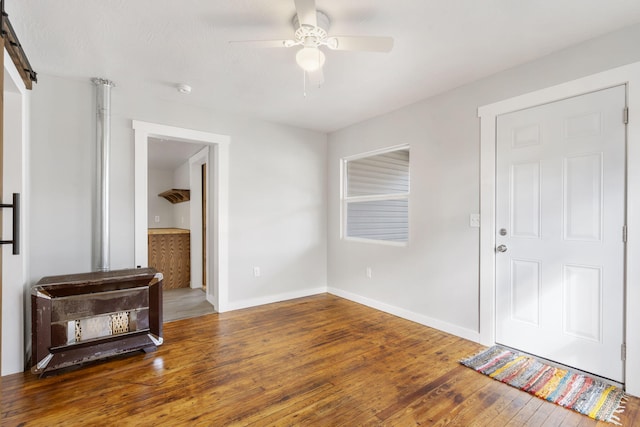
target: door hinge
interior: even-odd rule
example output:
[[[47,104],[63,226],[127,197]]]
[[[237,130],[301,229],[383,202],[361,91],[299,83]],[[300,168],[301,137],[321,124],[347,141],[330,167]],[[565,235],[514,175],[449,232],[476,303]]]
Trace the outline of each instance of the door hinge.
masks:
[[[623,239],[623,243],[625,243],[627,242],[628,234],[628,230],[627,225],[624,225],[623,227],[623,231],[622,235]]]
[[[629,120],[629,108],[627,107],[625,107],[623,111],[623,122],[624,124],[628,124]]]
[[[622,361],[626,361],[626,345],[624,342],[621,346],[621,359]]]

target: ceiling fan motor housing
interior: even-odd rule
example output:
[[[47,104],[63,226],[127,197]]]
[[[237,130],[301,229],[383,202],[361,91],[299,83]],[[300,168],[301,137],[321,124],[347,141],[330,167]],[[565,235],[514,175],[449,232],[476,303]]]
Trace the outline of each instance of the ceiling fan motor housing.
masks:
[[[296,40],[306,47],[317,47],[322,44],[326,44],[326,41],[330,24],[330,19],[326,14],[320,11],[317,11],[317,26],[313,27],[313,26],[304,24],[300,25],[298,15],[295,14],[292,21],[295,31],[294,35]]]

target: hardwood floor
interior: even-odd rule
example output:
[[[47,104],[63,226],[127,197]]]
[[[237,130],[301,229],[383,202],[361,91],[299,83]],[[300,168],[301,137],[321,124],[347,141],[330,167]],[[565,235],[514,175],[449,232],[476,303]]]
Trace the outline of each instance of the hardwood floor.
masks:
[[[1,426],[103,425],[194,425],[217,426],[229,425],[398,426],[610,426],[538,399],[459,365],[458,360],[482,349],[478,344],[330,295],[320,295],[228,313],[208,315],[165,324],[165,343],[154,353],[122,357],[42,380],[28,373],[1,377]],[[631,398],[621,418],[625,426],[640,425],[640,399]]]

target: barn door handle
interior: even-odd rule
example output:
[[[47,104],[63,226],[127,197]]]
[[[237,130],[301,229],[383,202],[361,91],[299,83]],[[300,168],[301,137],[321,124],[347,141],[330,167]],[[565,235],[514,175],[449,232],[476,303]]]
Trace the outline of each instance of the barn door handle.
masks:
[[[0,240],[0,244],[13,244],[13,255],[17,255],[21,252],[19,251],[20,233],[20,193],[13,193],[13,204],[0,204],[0,208],[13,208],[13,240]]]

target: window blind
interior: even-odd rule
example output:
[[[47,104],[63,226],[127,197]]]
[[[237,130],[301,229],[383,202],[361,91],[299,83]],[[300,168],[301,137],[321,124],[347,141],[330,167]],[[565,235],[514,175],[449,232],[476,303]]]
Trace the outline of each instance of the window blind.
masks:
[[[408,199],[410,183],[409,174],[409,149],[403,149],[349,161],[346,164],[346,237],[350,237],[386,241],[404,242],[408,241]]]
[[[401,150],[350,161],[347,164],[347,197],[367,195],[404,194],[409,192],[409,150]]]
[[[408,199],[401,199],[399,200],[387,200],[363,202],[351,202],[347,204],[347,236],[351,237],[400,242],[408,240]]]

